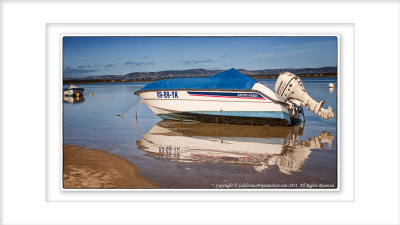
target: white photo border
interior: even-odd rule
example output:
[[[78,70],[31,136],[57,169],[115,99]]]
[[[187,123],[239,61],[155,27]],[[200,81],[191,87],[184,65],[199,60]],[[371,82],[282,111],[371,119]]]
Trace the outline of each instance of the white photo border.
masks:
[[[83,201],[209,201],[241,201],[245,200],[260,201],[354,201],[354,142],[345,147],[344,155],[347,159],[348,164],[344,165],[346,173],[344,184],[342,189],[341,160],[341,124],[347,124],[344,135],[348,137],[354,136],[354,126],[351,122],[354,115],[354,89],[344,93],[348,100],[343,102],[345,111],[341,112],[341,82],[354,84],[354,76],[346,76],[342,82],[341,77],[341,70],[348,74],[352,74],[354,62],[354,26],[350,24],[95,24],[47,24],[47,33],[47,87],[49,99],[47,107],[49,118],[55,119],[48,121],[49,126],[47,141],[48,141],[47,162],[49,174],[47,178],[47,192],[49,201],[71,201],[71,199]],[[338,189],[308,189],[304,190],[290,189],[201,189],[62,189],[62,100],[57,93],[62,93],[62,40],[63,36],[336,36],[338,40],[338,85],[338,125],[337,129],[338,139]],[[342,68],[340,65],[342,53],[349,59],[348,64],[352,66]],[[274,192],[269,194],[254,195],[254,197],[245,196],[243,192]],[[83,192],[87,193],[85,197],[67,192]],[[169,193],[163,197],[156,197],[155,192]],[[323,192],[339,192],[325,197]],[[124,195],[112,193],[116,191],[128,192]],[[299,192],[289,196],[284,192]],[[197,193],[189,198],[187,194]],[[344,38],[344,47],[340,44]],[[345,115],[342,122],[341,114]],[[211,192],[220,192],[220,195]],[[53,74],[59,73],[58,77]]]
[[[0,224],[211,224],[359,224],[400,224],[400,182],[399,125],[400,73],[400,2],[392,0],[344,1],[325,0],[321,1],[306,0],[228,1],[223,0],[207,1],[167,1],[151,0],[147,1],[103,0],[69,1],[60,0],[46,1],[0,0],[0,27],[1,71],[0,94],[1,101],[0,204]],[[55,23],[61,24],[76,23],[232,23],[300,24],[353,24],[355,43],[354,71],[348,75],[342,72],[342,76],[354,76],[355,84],[342,83],[343,90],[354,90],[356,117],[351,121],[355,129],[354,136],[341,138],[353,138],[355,143],[355,183],[352,201],[338,202],[250,202],[260,192],[250,192],[239,202],[122,202],[82,202],[81,198],[89,192],[73,192],[79,196],[63,202],[51,202],[46,191],[46,176],[49,172],[46,167],[46,130],[51,124],[46,124],[46,103],[50,98],[46,93],[46,25]],[[347,67],[349,59],[342,54],[341,67]],[[155,192],[155,200],[171,193]],[[343,157],[340,161],[345,164],[348,159]],[[291,198],[292,192],[283,193]],[[34,95],[26,92],[35,89]],[[388,109],[383,115],[382,106]],[[342,170],[342,175],[346,176],[346,170]],[[325,195],[336,194],[328,191]],[[349,144],[342,139],[343,145]],[[342,95],[342,102],[347,100]]]

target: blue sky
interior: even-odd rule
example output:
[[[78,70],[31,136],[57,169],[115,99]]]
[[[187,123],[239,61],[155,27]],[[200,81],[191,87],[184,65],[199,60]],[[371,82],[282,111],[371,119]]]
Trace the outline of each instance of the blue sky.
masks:
[[[122,75],[132,72],[150,72],[166,70],[176,70],[202,68],[207,69],[228,69],[232,68],[252,70],[265,69],[294,68],[337,66],[337,37],[332,37],[63,37],[63,69],[65,77],[84,77],[94,75]]]

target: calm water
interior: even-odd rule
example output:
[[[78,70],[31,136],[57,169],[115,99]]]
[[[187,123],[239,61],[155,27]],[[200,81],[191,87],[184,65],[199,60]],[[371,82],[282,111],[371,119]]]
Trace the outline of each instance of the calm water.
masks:
[[[125,114],[123,118],[115,115],[129,110],[141,100],[132,93],[143,87],[147,83],[101,84],[90,84],[82,85],[85,89],[85,96],[80,100],[64,97],[64,143],[105,150],[130,161],[140,169],[142,174],[157,183],[163,188],[322,188],[337,188],[337,89],[329,90],[328,84],[332,82],[337,87],[337,78],[315,78],[302,80],[307,91],[316,101],[325,100],[325,107],[332,106],[335,117],[326,121],[321,119],[313,113],[305,109],[305,123],[294,127],[270,127],[191,123],[163,121],[152,112],[145,104],[141,104],[135,109]],[[258,80],[272,89],[271,82],[276,82],[272,80]]]

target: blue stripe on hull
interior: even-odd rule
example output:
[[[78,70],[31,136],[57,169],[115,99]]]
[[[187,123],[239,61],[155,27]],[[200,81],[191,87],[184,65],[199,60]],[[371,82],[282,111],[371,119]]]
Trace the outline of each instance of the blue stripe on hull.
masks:
[[[256,125],[271,125],[286,126],[292,124],[288,114],[284,112],[233,112],[205,111],[193,111],[189,112],[183,112],[173,113],[159,114],[157,115],[163,119],[183,121],[195,121],[209,123],[239,124]]]
[[[219,116],[227,116],[244,117],[248,117],[267,118],[285,119],[289,121],[290,121],[290,117],[289,117],[288,113],[280,111],[190,111],[187,113],[203,114]]]

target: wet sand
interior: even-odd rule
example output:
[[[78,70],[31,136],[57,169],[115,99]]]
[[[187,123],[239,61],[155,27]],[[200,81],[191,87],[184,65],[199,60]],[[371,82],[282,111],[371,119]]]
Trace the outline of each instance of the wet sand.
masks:
[[[138,168],[130,162],[124,159],[101,150],[93,149],[84,150],[81,146],[68,145],[64,144],[63,147],[63,188],[117,188],[121,189],[128,188],[159,188],[159,186],[150,180],[142,176]]]

